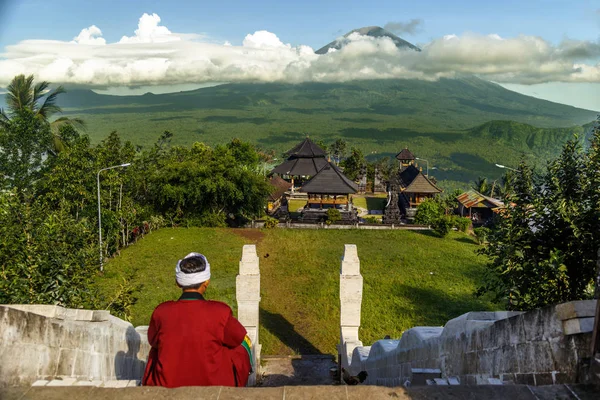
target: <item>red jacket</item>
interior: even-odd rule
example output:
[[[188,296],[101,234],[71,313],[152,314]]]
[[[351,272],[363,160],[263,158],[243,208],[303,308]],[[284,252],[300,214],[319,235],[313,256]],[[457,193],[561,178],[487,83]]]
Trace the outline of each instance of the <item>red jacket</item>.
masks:
[[[193,386],[245,386],[250,372],[250,362],[248,354],[241,344],[246,334],[246,330],[233,316],[229,306],[221,302],[204,300],[200,294],[186,291],[178,301],[168,301],[159,305],[153,312],[148,331],[148,338],[151,348],[143,380],[143,385],[168,387]]]

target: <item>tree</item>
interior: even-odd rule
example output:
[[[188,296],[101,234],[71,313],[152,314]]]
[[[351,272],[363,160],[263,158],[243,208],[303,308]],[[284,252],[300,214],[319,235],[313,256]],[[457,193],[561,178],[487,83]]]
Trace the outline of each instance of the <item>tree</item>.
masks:
[[[341,139],[337,139],[334,143],[329,146],[329,151],[330,153],[333,157],[336,162],[336,164],[340,164],[340,159],[344,157],[346,152],[347,144],[345,140]]]
[[[488,237],[489,245],[480,251],[490,257],[484,282],[478,293],[493,292],[498,300],[504,300],[509,308],[523,310],[561,302],[583,299],[590,296],[596,269],[597,252],[600,247],[600,206],[598,158],[597,150],[600,143],[600,136],[596,129],[588,154],[584,152],[580,141],[576,138],[566,143],[559,157],[549,163],[546,173],[536,174],[524,161],[513,175],[507,202],[507,207],[496,220],[494,228]]]
[[[340,164],[344,169],[344,173],[349,179],[353,180],[357,179],[362,167],[366,164],[365,158],[361,150],[357,148],[352,147],[350,156],[342,161]]]
[[[52,140],[48,145],[47,151],[54,155],[63,150],[65,145],[65,141],[61,135],[61,127],[69,125],[82,129],[85,125],[83,120],[76,118],[61,117],[50,123],[50,118],[55,114],[62,112],[56,101],[59,95],[66,92],[64,88],[60,86],[53,90],[49,89],[50,83],[46,81],[39,82],[35,85],[33,74],[26,77],[22,74],[13,78],[7,89],[7,93],[5,96],[7,107],[7,112],[0,108],[0,129],[8,130],[13,119],[18,117],[24,112],[30,112],[44,124],[50,124],[50,129],[53,135]]]
[[[489,193],[491,188],[487,180],[487,178],[483,177],[484,178],[480,177],[478,179],[473,182],[472,187],[474,190],[484,195],[489,195]]]
[[[32,195],[34,183],[42,176],[46,152],[52,141],[52,137],[48,125],[38,119],[31,110],[26,109],[14,115],[12,119],[4,121],[0,133],[0,176],[2,189],[16,188],[18,197],[22,199]]]

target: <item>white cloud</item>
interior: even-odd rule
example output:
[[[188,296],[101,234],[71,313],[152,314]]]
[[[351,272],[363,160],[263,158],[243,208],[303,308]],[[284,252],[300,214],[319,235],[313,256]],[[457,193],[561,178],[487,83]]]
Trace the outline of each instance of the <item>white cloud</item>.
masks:
[[[263,30],[257,31],[253,34],[249,34],[244,38],[243,43],[243,47],[254,48],[282,48],[291,49],[291,45],[282,43],[280,39],[273,33]]]
[[[77,37],[74,38],[72,42],[80,44],[99,45],[106,45],[106,40],[102,36],[102,32],[97,26],[93,25],[88,28],[84,28]]]
[[[384,29],[399,35],[406,34],[412,35],[422,30],[424,22],[422,19],[412,19],[407,22],[389,22],[384,25]]]
[[[119,42],[120,43],[157,43],[182,40],[181,38],[173,34],[166,26],[159,26],[161,19],[155,12],[151,15],[144,13],[138,23],[138,29],[135,30],[135,35],[130,37],[123,36]]]
[[[44,40],[27,40],[7,47],[0,57],[0,86],[4,86],[17,74],[35,74],[37,78],[54,82],[100,87],[197,84],[209,82],[337,82],[358,79],[397,78],[435,79],[463,74],[474,74],[501,83],[532,84],[546,82],[600,82],[600,43],[569,39],[555,46],[539,37],[527,36],[503,38],[496,34],[486,35],[473,34],[447,35],[422,46],[421,52],[397,48],[389,38],[374,38],[356,34],[350,35],[348,44],[340,50],[317,56],[309,46],[284,44],[274,33],[262,30],[245,36],[242,46],[202,42],[199,35],[174,33],[160,23],[160,17],[155,14],[143,14],[133,36],[124,36],[118,43],[106,43],[99,28],[94,25],[85,29],[71,42]]]

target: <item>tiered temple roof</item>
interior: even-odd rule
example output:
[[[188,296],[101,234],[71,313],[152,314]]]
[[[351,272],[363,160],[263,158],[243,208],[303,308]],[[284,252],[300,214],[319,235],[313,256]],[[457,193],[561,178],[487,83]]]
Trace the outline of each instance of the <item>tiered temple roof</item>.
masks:
[[[415,160],[415,156],[407,149],[409,148],[406,148],[396,155],[396,159],[401,160]]]
[[[305,184],[304,184],[300,190],[302,192],[316,194],[343,195],[358,193],[358,185],[349,179],[331,162],[327,162],[323,168]]]
[[[269,200],[274,201],[278,200],[282,197],[284,193],[290,189],[292,185],[291,183],[286,181],[278,176],[274,175],[270,177],[269,182],[274,189],[272,193],[269,196]]]
[[[273,169],[271,173],[276,173],[281,175],[296,176],[314,176],[324,167],[329,163],[326,158],[326,152],[308,138],[306,139],[287,152],[288,158],[284,162]]]
[[[442,189],[439,188],[430,180],[417,168],[413,165],[410,165],[399,173],[399,180],[401,191],[405,193],[413,193],[432,194],[441,193]]]

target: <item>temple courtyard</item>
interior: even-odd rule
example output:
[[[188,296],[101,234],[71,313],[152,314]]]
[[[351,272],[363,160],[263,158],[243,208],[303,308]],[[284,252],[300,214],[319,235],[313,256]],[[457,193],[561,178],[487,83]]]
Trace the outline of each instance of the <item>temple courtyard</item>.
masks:
[[[97,285],[110,294],[123,283],[124,278],[134,285],[143,285],[134,293],[139,299],[131,309],[133,326],[147,325],[154,307],[163,301],[177,298],[179,291],[174,282],[173,269],[180,256],[194,250],[203,252],[211,263],[214,271],[207,297],[226,302],[235,309],[235,283],[241,248],[244,244],[256,244],[261,270],[260,336],[264,355],[301,355],[337,354],[336,345],[339,340],[339,265],[345,243],[357,244],[365,284],[361,337],[368,343],[386,336],[399,337],[404,330],[420,325],[441,326],[448,320],[471,310],[490,310],[498,308],[486,298],[477,298],[473,295],[483,271],[484,258],[475,253],[479,247],[472,237],[455,231],[446,238],[438,238],[429,232],[399,231],[256,229],[164,228],[149,235],[121,251],[121,255],[105,263],[105,275],[98,278]]]

